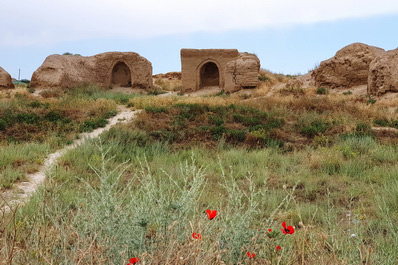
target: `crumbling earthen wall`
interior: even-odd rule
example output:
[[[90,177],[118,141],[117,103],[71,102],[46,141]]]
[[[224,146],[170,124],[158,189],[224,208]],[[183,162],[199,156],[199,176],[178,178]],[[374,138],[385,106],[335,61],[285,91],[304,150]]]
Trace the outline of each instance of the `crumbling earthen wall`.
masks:
[[[387,92],[398,92],[398,49],[393,50],[381,54],[372,61],[369,67],[368,86],[368,94],[377,95],[383,94]]]
[[[7,72],[1,67],[0,68],[0,89],[3,88],[14,88],[14,84],[13,86],[11,75]]]
[[[217,86],[229,92],[235,91],[244,88],[255,88],[258,84],[258,74],[260,67],[260,62],[256,55],[245,53],[240,53],[235,49],[182,49],[181,52],[182,78],[183,91],[196,91],[205,87]]]
[[[343,48],[337,52],[335,56],[322,62],[319,67],[311,73],[317,87],[338,88],[348,88],[360,85],[366,85],[368,81],[369,65],[378,55],[385,53],[383,49],[361,43],[353,43]]]
[[[42,65],[33,73],[31,81],[31,87],[54,88],[70,88],[82,85],[93,84],[103,86],[122,86],[135,87],[149,89],[153,87],[152,78],[152,65],[148,60],[136,53],[132,52],[109,52],[87,57],[72,55],[52,55],[48,56]]]

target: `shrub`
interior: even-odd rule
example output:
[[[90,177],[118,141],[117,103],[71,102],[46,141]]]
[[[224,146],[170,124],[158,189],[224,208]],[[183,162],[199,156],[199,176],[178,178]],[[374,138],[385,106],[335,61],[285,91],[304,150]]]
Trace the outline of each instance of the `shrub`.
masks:
[[[168,113],[168,109],[167,107],[155,106],[147,106],[149,107],[145,107],[144,110],[148,113]]]
[[[252,126],[262,124],[262,122],[259,118],[255,117],[244,117],[244,119],[242,123],[244,124],[242,125],[248,126]]]
[[[323,95],[328,93],[328,92],[327,88],[321,87],[320,87],[316,90],[316,94],[323,94]]]
[[[34,124],[39,122],[41,117],[36,114],[32,113],[20,113],[16,115],[16,121],[20,123]]]
[[[90,132],[97,128],[101,127],[105,127],[108,122],[105,118],[95,118],[97,119],[93,119],[85,121],[84,122],[80,127],[80,132]]]
[[[161,129],[163,130],[159,130],[151,132],[150,135],[151,136],[158,140],[166,142],[173,142],[176,138],[176,134],[171,131],[167,131],[169,130]]]
[[[390,122],[390,126],[398,129],[398,120],[394,120]]]
[[[321,120],[316,120],[312,122],[310,123],[312,124],[302,126],[300,132],[305,135],[309,137],[314,137],[315,135],[319,135],[324,133],[330,128],[330,124]]]
[[[343,92],[343,95],[350,95],[353,93],[349,90],[345,92]]]
[[[373,134],[371,130],[371,125],[366,123],[360,123],[356,125],[356,135],[362,136],[361,135],[365,136],[370,135],[372,135]]]
[[[279,128],[281,128],[284,124],[285,122],[283,118],[269,118],[267,122],[265,127],[268,129]]]
[[[233,114],[233,120],[236,122],[240,122],[240,123],[244,121],[244,116],[240,114]]]
[[[222,117],[219,117],[214,115],[210,115],[208,116],[209,122],[209,123],[217,126],[222,126],[220,125],[224,124],[224,121]]]
[[[270,78],[264,74],[260,74],[258,77],[258,80],[262,82],[270,81]]]
[[[375,121],[374,119],[374,124],[384,127],[390,126],[389,125],[389,121],[385,119],[376,119]]]
[[[7,125],[6,121],[2,119],[0,119],[0,131],[4,131],[6,129]]]
[[[214,126],[210,128],[210,131],[214,140],[219,140],[227,130],[228,129],[224,126],[222,125],[220,126]]]
[[[243,142],[245,140],[246,136],[246,132],[242,130],[228,130],[228,137],[232,140],[240,142]]]
[[[58,111],[52,110],[44,116],[44,120],[45,119],[51,122],[56,122],[60,120],[62,120],[62,116]]]

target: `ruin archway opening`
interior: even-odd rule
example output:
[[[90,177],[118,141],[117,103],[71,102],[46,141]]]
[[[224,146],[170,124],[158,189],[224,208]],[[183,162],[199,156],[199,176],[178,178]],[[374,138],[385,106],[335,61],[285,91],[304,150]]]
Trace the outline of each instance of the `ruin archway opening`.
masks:
[[[217,86],[217,88],[220,84],[220,77],[219,70],[218,66],[214,63],[212,62],[208,62],[203,65],[200,70],[200,87],[206,87]]]
[[[114,85],[122,87],[131,87],[131,72],[128,66],[123,62],[119,62],[113,67],[112,74],[112,79],[111,83]]]

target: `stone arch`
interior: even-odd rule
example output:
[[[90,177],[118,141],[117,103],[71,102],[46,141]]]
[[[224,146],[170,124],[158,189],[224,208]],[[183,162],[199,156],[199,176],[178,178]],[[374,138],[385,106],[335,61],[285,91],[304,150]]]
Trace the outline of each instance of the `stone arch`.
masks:
[[[114,66],[112,70],[111,77],[111,84],[114,85],[124,87],[131,87],[132,84],[131,79],[131,72],[129,67],[123,62],[119,62],[114,65]]]
[[[220,87],[221,85],[221,81],[220,70],[219,66],[214,62],[212,61],[208,61],[203,63],[199,69],[199,86],[200,88],[204,87],[215,86]]]

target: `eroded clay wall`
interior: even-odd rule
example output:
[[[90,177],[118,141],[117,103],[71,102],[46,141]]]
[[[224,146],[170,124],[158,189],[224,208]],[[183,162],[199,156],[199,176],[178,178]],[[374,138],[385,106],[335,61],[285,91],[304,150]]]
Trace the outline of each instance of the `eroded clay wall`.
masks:
[[[127,65],[130,71],[131,77],[131,87],[137,87],[147,89],[152,88],[152,65],[148,60],[136,53],[132,52],[108,52],[89,57],[68,55],[52,55],[48,56],[42,65],[33,73],[31,81],[31,87],[54,88],[72,88],[80,85],[93,84],[104,86],[112,86],[112,72],[115,65],[121,62]]]
[[[11,75],[7,72],[1,67],[0,68],[0,89],[3,88],[14,88],[14,84],[13,86]]]

